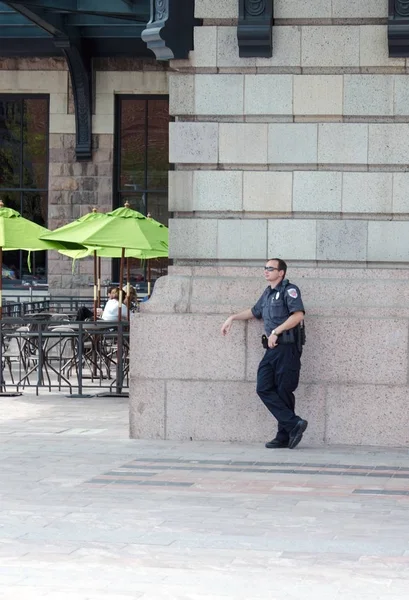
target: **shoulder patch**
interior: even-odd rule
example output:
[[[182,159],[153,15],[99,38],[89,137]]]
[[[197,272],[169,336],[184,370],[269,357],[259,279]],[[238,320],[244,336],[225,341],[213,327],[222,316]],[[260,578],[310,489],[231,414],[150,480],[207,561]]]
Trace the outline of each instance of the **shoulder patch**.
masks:
[[[296,289],[292,288],[291,287],[288,291],[288,295],[292,297],[292,298],[296,298],[298,297],[298,293]]]

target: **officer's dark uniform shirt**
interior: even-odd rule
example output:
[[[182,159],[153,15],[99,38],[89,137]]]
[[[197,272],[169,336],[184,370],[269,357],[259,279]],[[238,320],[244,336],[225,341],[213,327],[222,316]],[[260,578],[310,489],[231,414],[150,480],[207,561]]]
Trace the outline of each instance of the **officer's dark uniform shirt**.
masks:
[[[263,319],[266,335],[269,336],[273,330],[286,321],[291,314],[298,311],[305,312],[299,288],[285,279],[274,289],[268,286],[260,298],[251,310],[254,317],[258,319]]]

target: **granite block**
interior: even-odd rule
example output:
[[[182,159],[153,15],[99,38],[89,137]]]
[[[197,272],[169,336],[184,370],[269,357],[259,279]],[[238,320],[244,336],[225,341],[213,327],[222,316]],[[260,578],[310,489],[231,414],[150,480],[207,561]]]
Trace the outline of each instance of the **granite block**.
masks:
[[[357,67],[359,64],[359,28],[350,26],[302,26],[302,48],[301,63],[302,67]]]
[[[169,177],[168,181],[169,189],[169,211],[193,211],[193,171],[169,171]]]
[[[181,74],[169,73],[169,115],[191,115],[195,113],[195,76],[188,74]]]
[[[317,260],[340,261],[363,261],[367,260],[367,251],[368,225],[367,221],[339,220],[319,220],[317,223]]]
[[[75,131],[75,116],[72,114],[50,114],[49,123],[49,132],[53,134],[73,134]]]
[[[170,162],[179,163],[217,163],[218,159],[218,123],[213,123],[176,122],[169,124],[169,158]]]
[[[170,219],[169,224],[169,258],[216,258],[217,254],[217,219],[179,219]]]
[[[404,326],[401,319],[381,318],[370,319],[363,317],[318,317],[306,314],[306,324],[308,340],[302,357],[303,369],[302,382],[307,383],[325,382],[347,386],[355,384],[403,385],[407,383],[407,357],[408,327]]]
[[[271,164],[292,164],[317,163],[317,143],[318,129],[316,124],[275,123],[268,124],[268,162]]]
[[[409,115],[409,83],[408,79],[406,75],[394,75],[394,115],[405,116]]]
[[[393,76],[389,75],[346,75],[344,77],[344,115],[365,116],[391,116],[393,112],[394,80]]]
[[[244,110],[244,102],[243,98],[244,92],[244,75],[224,74],[213,75],[202,74],[195,77],[195,115],[242,115]]]
[[[250,212],[290,212],[292,199],[292,184],[293,176],[291,172],[259,172],[243,171],[243,210]]]
[[[264,57],[256,58],[256,67],[300,67],[301,63],[301,28],[297,26],[274,26],[273,29],[273,56],[269,58]]]
[[[241,259],[252,260],[256,259],[265,260],[267,257],[267,221],[259,219],[220,219],[218,223],[217,258],[222,259]]]
[[[203,171],[194,171],[193,196],[193,210],[202,211],[240,211],[242,208],[242,179],[243,175],[241,171]]]
[[[167,439],[186,440],[206,440],[256,442],[263,443],[276,435],[277,422],[264,406],[258,397],[253,383],[241,382],[227,383],[214,381],[206,382],[172,381],[167,384]],[[306,418],[310,420],[310,426],[303,439],[303,446],[310,444],[322,444],[324,432],[324,406],[325,398],[318,386],[300,386],[297,395],[297,410]]]
[[[337,172],[296,171],[294,174],[293,197],[293,210],[303,212],[332,212],[341,213],[342,178],[342,172]]]
[[[133,438],[154,439],[165,439],[166,415],[166,385],[164,381],[146,380],[135,380],[132,376],[129,395],[130,401],[130,435]],[[133,363],[135,359],[135,355],[131,348],[130,357],[130,366],[131,372],[134,372]]]
[[[393,213],[409,213],[409,173],[405,172],[403,173],[393,173]]]
[[[229,19],[238,18],[238,5],[236,0],[224,0],[223,3],[217,2],[213,0],[195,0],[195,17],[199,19]]]
[[[342,213],[392,213],[392,173],[360,173],[346,172],[343,174]]]
[[[189,53],[189,62],[191,66],[198,67],[216,67],[217,63],[218,28],[214,26],[208,26],[204,27],[194,27],[194,50]],[[178,64],[185,64],[187,61],[172,61],[172,66],[177,68]]]
[[[350,0],[332,0],[332,17],[338,19],[386,19],[388,16],[388,7],[384,0],[372,0],[369,2],[366,0],[354,0],[354,2],[350,2]]]
[[[113,94],[100,92],[95,95],[95,114],[114,114],[114,107],[115,101],[114,103],[115,98]]]
[[[162,276],[156,280],[149,302],[144,302],[140,304],[140,313],[183,313],[188,312],[190,297],[190,280],[188,277],[178,276],[168,277],[170,276]]]
[[[250,115],[292,115],[293,111],[293,79],[292,75],[263,75],[246,75],[244,81],[245,81],[244,96],[244,113]]]
[[[359,63],[361,67],[405,67],[405,58],[393,58],[389,57],[388,48],[388,42],[387,25],[360,25],[359,30],[360,58]]]
[[[275,0],[274,7],[274,15],[276,19],[327,19],[331,18],[332,14],[331,0]]]
[[[383,124],[369,124],[369,150],[368,163],[377,165],[380,164],[409,164],[409,124],[403,123],[393,123]]]
[[[268,220],[268,256],[281,256],[288,260],[316,260],[317,254],[316,248],[317,244],[316,238],[317,222],[314,220],[303,219],[291,220],[283,219],[277,220]]]
[[[49,110],[50,114],[66,114],[68,107],[68,98],[67,94],[61,93],[51,93],[49,103]]]
[[[294,115],[342,115],[343,99],[343,77],[340,75],[296,75],[294,78]]]
[[[368,124],[336,123],[320,123],[318,126],[318,163],[343,164],[367,164],[368,160]]]
[[[217,27],[217,67],[256,67],[256,58],[253,57],[249,58],[241,58],[239,55],[239,51],[237,37],[237,27],[229,26]]]
[[[265,164],[267,161],[267,124],[220,123],[219,128],[219,137],[220,141],[219,154],[219,161],[222,163],[245,164]]]
[[[195,277],[192,282],[191,297],[190,305],[192,312],[205,313],[234,314],[252,306],[259,297],[265,288],[265,284],[263,267],[265,262],[260,260],[260,266],[258,270],[258,277],[246,279],[244,283],[241,277],[234,277],[234,272],[232,277],[220,276]],[[234,270],[230,268],[230,273]]]
[[[204,315],[174,314],[173,316],[157,314],[143,314],[133,320],[131,327],[133,335],[138,342],[133,349],[133,366],[132,375],[135,379],[174,380],[191,380],[236,381],[244,380],[245,362],[244,323],[236,323],[227,337],[222,336],[220,330],[225,319],[224,315]]]
[[[327,420],[326,443],[333,444],[392,446],[400,446],[407,447],[409,443],[409,423],[407,417],[407,401],[409,390],[407,386],[395,387],[382,385],[378,386],[369,384],[342,386],[330,385],[327,389]]]
[[[409,248],[408,244],[409,234],[409,221],[370,221],[368,224],[368,260],[379,262],[409,262]]]

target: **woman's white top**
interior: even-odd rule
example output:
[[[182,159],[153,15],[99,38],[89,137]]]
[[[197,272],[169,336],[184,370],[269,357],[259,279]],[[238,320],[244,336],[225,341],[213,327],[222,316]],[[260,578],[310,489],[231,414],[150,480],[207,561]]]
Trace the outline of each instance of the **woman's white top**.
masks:
[[[118,321],[118,309],[119,303],[117,299],[109,299],[106,304],[101,319],[108,321]],[[127,307],[122,303],[122,319],[127,319]]]

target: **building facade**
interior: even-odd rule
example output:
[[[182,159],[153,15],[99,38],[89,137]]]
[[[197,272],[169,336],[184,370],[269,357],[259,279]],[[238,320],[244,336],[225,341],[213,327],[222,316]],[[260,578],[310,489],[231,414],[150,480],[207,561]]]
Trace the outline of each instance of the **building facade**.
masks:
[[[409,421],[404,408],[408,394],[409,136],[409,9],[406,0],[153,0],[28,0],[0,3],[0,193],[5,202],[52,229],[97,207],[105,212],[125,202],[165,223],[169,213],[171,266],[168,275],[158,280],[152,297],[133,320],[130,407],[131,436],[147,438],[261,441],[272,437],[275,426],[255,393],[255,373],[262,353],[259,322],[235,323],[227,339],[219,334],[226,315],[252,306],[265,287],[261,269],[269,256],[280,256],[289,262],[289,278],[301,287],[306,308],[307,341],[297,399],[300,413],[311,421],[305,440],[315,443],[408,445]],[[93,272],[89,261],[78,262],[73,277],[70,261],[50,251],[47,261],[37,258],[37,273],[47,273],[51,293],[88,294]],[[24,255],[3,266],[3,276],[23,269]],[[104,279],[114,278],[110,261],[103,261]]]
[[[79,217],[96,207],[105,213],[129,201],[131,207],[168,224],[168,139],[169,135],[168,60],[159,61],[142,37],[150,18],[160,17],[159,10],[150,15],[150,0],[140,0],[136,2],[77,0],[29,0],[24,2],[0,2],[0,194],[5,205],[16,209],[25,216],[53,229]],[[77,261],[73,276],[71,261],[55,252],[35,253],[32,273],[27,268],[26,253],[17,251],[4,253],[3,284],[15,287],[21,282],[47,283],[51,294],[90,294],[93,277],[92,260]],[[115,265],[102,260],[103,282],[118,281]],[[146,275],[146,267],[135,260],[132,264],[132,279],[137,281]],[[165,273],[168,261],[158,260],[151,266],[155,276]],[[158,53],[167,54],[157,43]]]
[[[226,315],[251,307],[265,287],[261,270],[268,256],[284,257],[290,264],[289,278],[301,287],[306,308],[307,344],[303,353],[301,383],[297,392],[298,412],[311,423],[305,438],[312,443],[406,445],[409,441],[409,420],[405,408],[408,396],[409,238],[409,82],[406,51],[408,3],[383,0],[275,0],[271,56],[265,56],[269,41],[269,1],[196,0],[196,17],[204,21],[195,28],[194,49],[186,60],[172,62],[169,77],[170,111],[175,120],[170,126],[170,161],[176,167],[170,174],[169,194],[171,253],[174,263],[168,276],[158,282],[153,297],[133,323],[133,384],[131,392],[131,435],[156,438],[259,441],[273,438],[275,426],[255,392],[256,367],[262,355],[259,322],[235,322],[227,339],[219,334]]]

